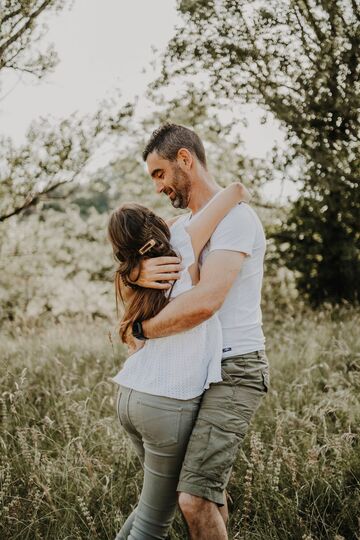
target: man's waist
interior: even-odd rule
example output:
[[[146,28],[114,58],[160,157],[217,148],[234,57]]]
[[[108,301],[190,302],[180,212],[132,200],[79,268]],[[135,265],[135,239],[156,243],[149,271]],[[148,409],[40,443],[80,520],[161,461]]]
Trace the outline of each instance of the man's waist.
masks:
[[[253,354],[263,351],[265,351],[265,338],[262,334],[258,339],[254,339],[237,343],[228,344],[225,342],[222,349],[222,358],[226,358],[234,356]]]
[[[255,313],[244,314],[242,317],[229,314],[225,316],[219,312],[218,313],[219,318],[223,331],[228,332],[232,332],[241,333],[255,330],[262,327],[262,314],[261,309]]]

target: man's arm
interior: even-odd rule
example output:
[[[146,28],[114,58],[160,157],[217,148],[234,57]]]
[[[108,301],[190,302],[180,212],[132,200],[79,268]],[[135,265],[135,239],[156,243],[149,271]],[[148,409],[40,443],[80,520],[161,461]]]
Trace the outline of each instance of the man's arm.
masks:
[[[216,250],[208,255],[202,268],[199,283],[189,291],[180,295],[173,300],[159,313],[154,317],[142,323],[145,336],[149,338],[163,337],[185,331],[196,326],[209,318],[221,307],[241,268],[246,255],[238,251]]]

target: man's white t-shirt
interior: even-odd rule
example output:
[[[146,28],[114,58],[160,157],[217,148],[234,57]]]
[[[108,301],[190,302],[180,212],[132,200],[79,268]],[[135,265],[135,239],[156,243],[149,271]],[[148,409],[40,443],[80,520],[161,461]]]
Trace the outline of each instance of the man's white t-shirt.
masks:
[[[246,254],[242,267],[218,314],[221,323],[223,335],[223,358],[265,349],[265,339],[262,329],[261,292],[263,273],[264,256],[266,248],[266,241],[264,231],[260,220],[254,210],[245,203],[240,203],[229,212],[218,225],[209,241],[202,251],[199,262],[201,266],[210,252],[217,250],[226,250],[242,252]],[[200,212],[207,206],[205,205]]]

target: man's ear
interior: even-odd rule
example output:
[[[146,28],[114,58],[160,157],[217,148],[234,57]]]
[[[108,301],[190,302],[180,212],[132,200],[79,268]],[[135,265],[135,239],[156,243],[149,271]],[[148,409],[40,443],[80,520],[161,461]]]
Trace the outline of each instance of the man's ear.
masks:
[[[185,148],[180,148],[177,154],[177,161],[180,167],[185,170],[190,170],[192,166],[194,161],[194,157],[193,156],[189,150]]]

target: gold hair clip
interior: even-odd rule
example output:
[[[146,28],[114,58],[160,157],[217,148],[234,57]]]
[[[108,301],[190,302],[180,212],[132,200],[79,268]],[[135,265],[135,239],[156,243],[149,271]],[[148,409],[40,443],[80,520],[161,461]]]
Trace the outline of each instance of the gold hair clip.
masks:
[[[139,253],[143,255],[147,252],[153,247],[156,245],[156,241],[153,239],[151,239],[139,249]]]

